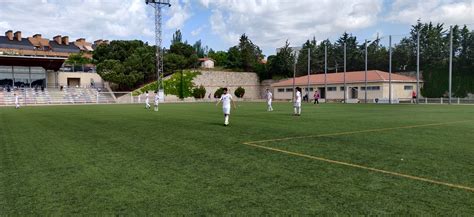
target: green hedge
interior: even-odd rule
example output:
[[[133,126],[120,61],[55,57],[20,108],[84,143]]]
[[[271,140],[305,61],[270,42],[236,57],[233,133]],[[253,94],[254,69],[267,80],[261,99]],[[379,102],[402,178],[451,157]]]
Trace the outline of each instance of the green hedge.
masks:
[[[193,96],[197,99],[202,99],[204,98],[206,94],[206,90],[203,85],[198,86],[200,87],[195,87],[193,90]]]
[[[245,89],[240,86],[235,90],[234,95],[235,93],[235,97],[236,95],[238,98],[242,98],[245,94]]]

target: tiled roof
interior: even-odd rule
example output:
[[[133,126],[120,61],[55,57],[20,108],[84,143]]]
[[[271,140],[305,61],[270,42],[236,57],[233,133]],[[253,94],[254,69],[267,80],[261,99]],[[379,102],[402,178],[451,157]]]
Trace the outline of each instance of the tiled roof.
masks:
[[[49,44],[50,44],[54,51],[59,52],[74,53],[78,53],[80,52],[79,48],[76,47],[73,43],[69,43],[69,45],[62,44],[58,44],[56,41],[52,40],[51,39]]]
[[[389,73],[387,72],[376,70],[367,71],[367,81],[371,83],[378,82],[389,82]],[[365,71],[354,71],[352,72],[346,72],[346,83],[365,83]],[[328,73],[326,79],[328,84],[344,84],[344,73]],[[320,85],[325,83],[325,74],[314,74],[310,76],[310,85]],[[416,78],[411,77],[392,73],[392,82],[416,82]],[[295,85],[301,86],[303,85],[307,85],[308,81],[308,76],[302,76],[295,79]],[[272,86],[291,86],[293,83],[293,79],[291,78],[272,84]]]
[[[15,39],[14,40],[10,40],[5,36],[0,36],[0,48],[15,49],[31,50],[35,50],[34,46],[29,42],[27,38],[22,38],[21,42]]]

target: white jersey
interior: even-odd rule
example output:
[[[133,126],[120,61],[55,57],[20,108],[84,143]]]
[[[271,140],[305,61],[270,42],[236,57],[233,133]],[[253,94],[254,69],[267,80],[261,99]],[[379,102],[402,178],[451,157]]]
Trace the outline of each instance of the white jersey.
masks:
[[[266,96],[267,97],[267,101],[271,101],[273,96],[271,92],[268,92]]]
[[[228,94],[225,94],[221,96],[220,100],[221,100],[223,104],[223,108],[230,108],[231,106],[232,95]]]
[[[147,92],[145,96],[146,97],[145,100],[148,104],[149,101],[149,94]]]
[[[154,101],[156,105],[159,103],[159,96],[157,93],[154,98]]]
[[[15,96],[15,104],[19,104],[19,96]]]
[[[296,91],[296,97],[295,102],[297,103],[301,103],[301,92],[300,91]]]

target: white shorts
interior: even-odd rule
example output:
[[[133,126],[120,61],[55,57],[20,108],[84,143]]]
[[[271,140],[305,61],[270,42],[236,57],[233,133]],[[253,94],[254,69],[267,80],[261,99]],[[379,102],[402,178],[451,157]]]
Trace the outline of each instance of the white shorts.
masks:
[[[223,112],[224,114],[229,115],[230,113],[231,108],[229,107],[223,107]]]
[[[268,100],[267,103],[269,105],[271,105],[272,104],[272,100]]]
[[[294,105],[294,107],[301,107],[301,102],[295,102]]]
[[[157,102],[156,100],[154,103],[155,106],[158,106],[159,104],[158,100]]]

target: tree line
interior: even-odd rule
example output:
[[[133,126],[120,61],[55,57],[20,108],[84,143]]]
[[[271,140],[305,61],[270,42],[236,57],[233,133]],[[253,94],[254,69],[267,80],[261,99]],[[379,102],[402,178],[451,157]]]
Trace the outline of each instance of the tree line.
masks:
[[[441,24],[419,22],[411,27],[410,32],[397,43],[392,45],[392,72],[415,72],[417,67],[417,38],[419,32],[420,38],[420,69],[424,83],[421,94],[426,97],[441,97],[447,95],[449,82],[448,71],[449,63],[450,29]],[[365,52],[366,42],[360,43],[356,36],[345,32],[335,41],[325,40],[318,43],[314,38],[307,40],[302,46],[297,56],[287,41],[276,55],[268,57],[268,62],[263,78],[282,77],[291,77],[296,63],[296,75],[307,75],[308,57],[308,48],[310,51],[311,73],[324,73],[324,62],[325,48],[327,48],[327,56],[328,72],[331,73],[343,70],[344,58],[344,43],[346,47],[346,63],[347,71],[359,71],[365,69]],[[457,26],[452,27],[453,43],[453,97],[465,97],[470,93],[474,93],[474,33],[466,26]],[[367,42],[368,69],[389,71],[389,53],[388,40],[381,44],[382,39],[377,37],[375,40]]]
[[[168,75],[199,67],[199,58],[207,57],[213,59],[216,67],[234,71],[256,72],[261,80],[268,79],[276,79],[292,77],[296,63],[296,75],[305,75],[307,71],[308,49],[310,49],[311,73],[324,73],[324,53],[326,47],[327,53],[328,73],[343,71],[343,61],[344,43],[346,47],[347,71],[354,71],[365,70],[365,41],[361,41],[355,36],[349,33],[345,33],[332,43],[329,39],[318,42],[315,38],[309,39],[301,45],[298,55],[294,53],[290,43],[286,42],[275,55],[269,56],[265,61],[261,49],[245,34],[240,36],[239,43],[225,51],[216,51],[203,45],[200,40],[191,45],[183,39],[181,31],[177,30],[174,34],[169,49],[163,49],[164,54],[164,73]],[[420,67],[425,84],[421,91],[424,97],[440,97],[446,95],[448,87],[449,31],[443,24],[425,23],[419,22],[412,26],[410,32],[398,42],[392,46],[392,72],[412,72],[416,70],[416,60],[417,34],[420,33]],[[119,85],[120,89],[132,89],[155,80],[156,76],[155,47],[139,41],[113,41],[108,45],[98,45],[93,54],[93,61],[97,66],[97,71],[106,81],[110,81]],[[474,39],[473,32],[466,26],[453,26],[453,95],[459,97],[464,97],[469,93],[474,93],[474,47]],[[367,43],[368,63],[368,69],[388,71],[389,63],[389,50],[386,38],[382,42],[382,38],[377,38]]]

